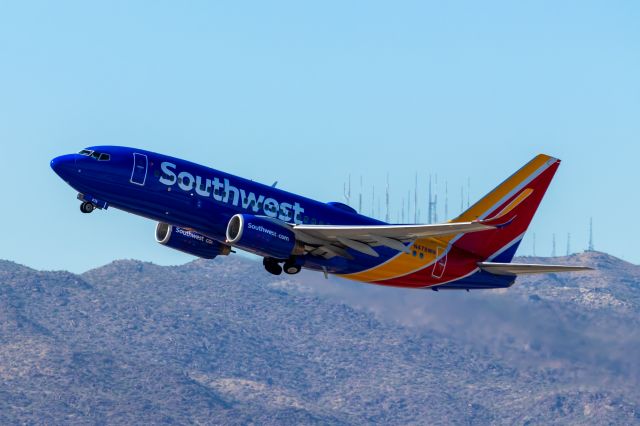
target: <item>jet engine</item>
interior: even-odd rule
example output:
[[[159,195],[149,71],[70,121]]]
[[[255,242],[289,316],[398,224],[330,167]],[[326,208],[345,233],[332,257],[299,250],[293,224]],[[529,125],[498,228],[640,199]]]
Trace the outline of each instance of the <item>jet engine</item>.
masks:
[[[155,237],[157,242],[168,247],[205,259],[212,259],[219,255],[228,255],[231,251],[231,247],[216,241],[198,233],[189,230],[164,223],[158,223],[155,232]]]
[[[304,254],[304,245],[300,242],[296,240],[294,232],[284,223],[272,218],[243,214],[237,214],[232,217],[228,224],[226,232],[227,243],[262,256],[277,259],[287,259],[292,255]]]

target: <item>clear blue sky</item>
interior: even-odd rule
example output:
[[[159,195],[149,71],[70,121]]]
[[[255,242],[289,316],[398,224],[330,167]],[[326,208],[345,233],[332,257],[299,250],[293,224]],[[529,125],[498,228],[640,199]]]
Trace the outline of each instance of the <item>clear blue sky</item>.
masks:
[[[565,252],[566,234],[571,232],[574,251],[586,248],[589,217],[594,216],[596,247],[639,264],[640,226],[635,223],[640,204],[638,192],[640,141],[640,3],[636,1],[436,2],[376,2],[372,1],[278,2],[143,1],[137,2],[43,2],[21,1],[0,4],[0,175],[2,182],[0,257],[40,268],[82,271],[118,258],[135,258],[167,264],[184,262],[190,258],[155,244],[151,222],[113,210],[83,216],[73,193],[48,167],[50,158],[94,144],[117,144],[140,147],[186,158],[266,183],[280,180],[280,187],[322,200],[342,200],[342,184],[351,173],[356,193],[360,174],[364,177],[367,207],[373,183],[381,197],[386,175],[390,173],[393,210],[399,209],[400,198],[413,188],[414,173],[419,172],[422,204],[429,172],[449,181],[451,214],[459,212],[460,188],[470,176],[472,200],[482,195],[536,154],[542,151],[562,158],[563,164],[533,224],[539,254],[551,254],[551,234],[557,233],[559,254]],[[530,235],[521,248],[522,255],[532,252]]]

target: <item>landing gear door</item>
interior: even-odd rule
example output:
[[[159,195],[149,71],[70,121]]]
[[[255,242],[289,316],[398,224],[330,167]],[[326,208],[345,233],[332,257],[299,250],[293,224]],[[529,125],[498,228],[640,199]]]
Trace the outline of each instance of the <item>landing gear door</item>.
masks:
[[[446,269],[447,257],[448,254],[445,248],[437,247],[436,254],[436,262],[434,263],[432,275],[433,278],[440,279],[443,275]]]
[[[133,153],[134,160],[133,164],[133,168],[131,177],[130,182],[137,185],[144,186],[146,179],[147,175],[148,163],[148,159],[146,155],[138,153]]]

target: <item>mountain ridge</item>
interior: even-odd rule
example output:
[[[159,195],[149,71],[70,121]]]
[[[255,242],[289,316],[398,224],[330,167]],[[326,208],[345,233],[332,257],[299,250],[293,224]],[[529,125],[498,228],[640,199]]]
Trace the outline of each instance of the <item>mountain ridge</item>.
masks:
[[[603,254],[590,253],[551,262],[588,262],[603,265],[600,271],[562,276],[558,274],[522,279],[508,291],[426,292],[371,286],[310,273],[277,277],[269,276],[258,262],[239,257],[194,261],[178,266],[161,266],[133,260],[116,261],[78,275],[59,271],[41,272],[9,262],[0,262],[0,421],[4,423],[145,423],[263,424],[460,423],[640,423],[637,320],[640,268]]]

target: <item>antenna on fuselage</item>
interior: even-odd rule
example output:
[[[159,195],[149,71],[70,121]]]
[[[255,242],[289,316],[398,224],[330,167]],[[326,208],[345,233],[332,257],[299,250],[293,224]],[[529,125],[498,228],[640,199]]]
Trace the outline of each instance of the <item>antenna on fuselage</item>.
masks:
[[[275,181],[271,186],[271,187],[276,188],[276,187],[278,183],[278,181]]]

